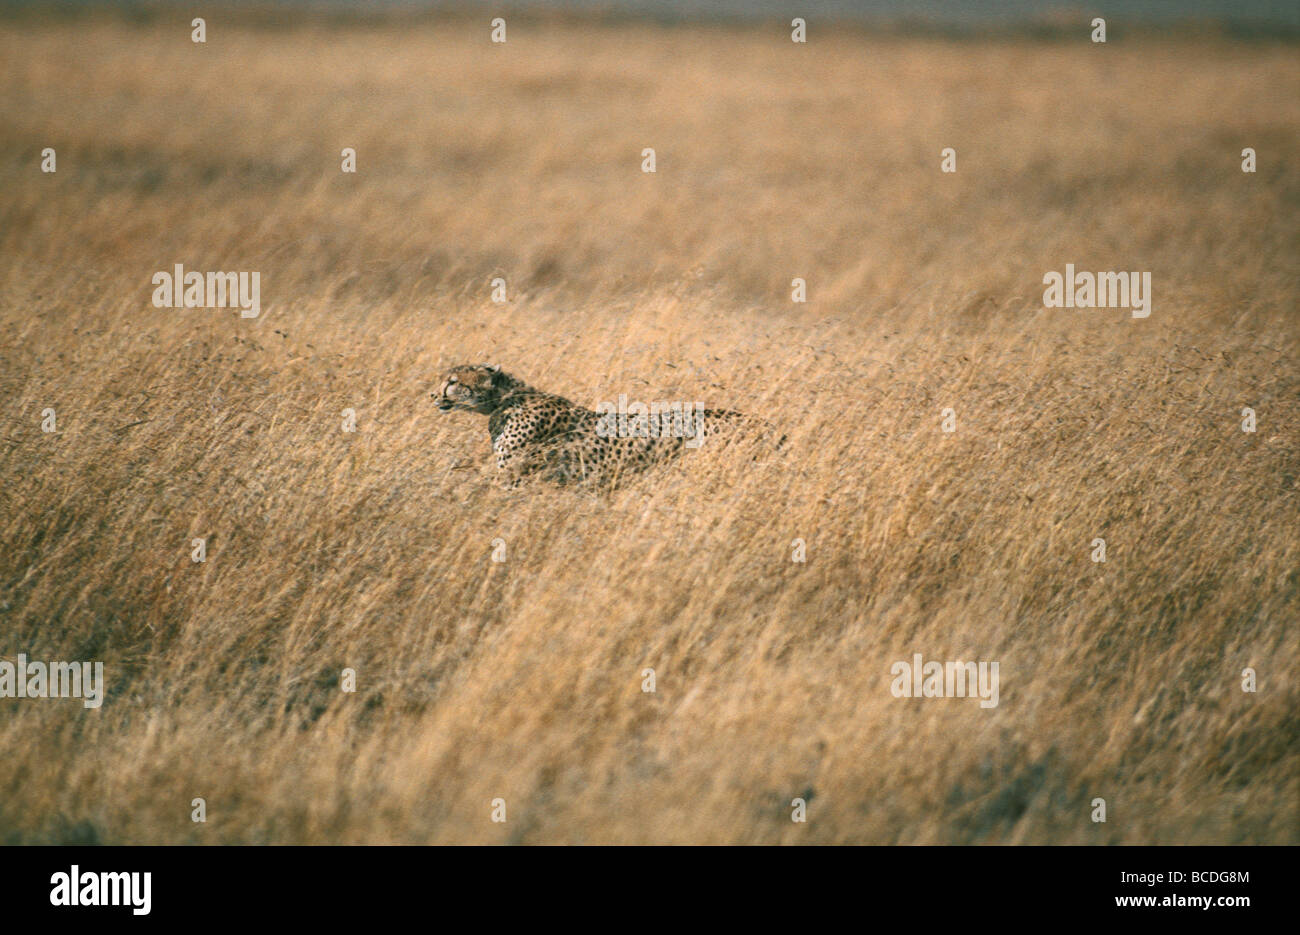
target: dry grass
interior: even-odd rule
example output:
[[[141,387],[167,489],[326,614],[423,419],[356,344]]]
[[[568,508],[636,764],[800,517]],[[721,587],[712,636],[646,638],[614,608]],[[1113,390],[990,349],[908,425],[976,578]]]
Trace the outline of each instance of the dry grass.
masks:
[[[824,32],[796,47],[781,29],[539,23],[492,47],[481,23],[265,29],[211,22],[207,46],[192,45],[186,23],[73,22],[0,24],[0,481],[0,658],[104,659],[111,691],[97,712],[72,701],[0,700],[0,840],[138,842],[459,842],[1296,843],[1300,841],[1297,490],[1300,62],[1290,46],[1198,40],[965,42]],[[485,359],[571,399],[694,399],[764,414],[790,432],[784,453],[757,463],[705,450],[608,497],[584,490],[493,487],[484,421],[435,411],[427,393],[447,364]],[[914,654],[1000,661],[1001,704],[893,698],[889,666]],[[1081,268],[1153,271],[1154,313],[1043,309],[1041,276],[1070,262]],[[179,262],[194,270],[260,270],[264,314],[152,308],[150,276]],[[339,172],[341,147],[358,148],[359,174]],[[506,277],[510,302],[490,303],[488,280]],[[788,819],[796,795],[811,798],[806,825]],[[43,146],[58,150],[57,174],[37,171]],[[1239,171],[1244,146],[1259,150],[1258,174]],[[208,537],[207,563],[190,562],[191,538]],[[358,670],[358,693],[337,690],[342,668]],[[190,822],[192,797],[208,799],[208,823]],[[958,150],[957,174],[938,171],[944,146]],[[808,279],[809,302],[790,302],[792,278]],[[1108,823],[1088,820],[1094,796],[1107,798]],[[1245,666],[1260,673],[1256,695],[1238,688]],[[1240,430],[1242,407],[1258,410],[1259,432]],[[657,149],[658,173],[639,171],[645,146]],[[58,434],[40,432],[43,408],[57,410]],[[508,822],[488,820],[496,796],[508,800]],[[1094,537],[1107,540],[1107,563],[1089,561]],[[956,410],[957,432],[940,432],[941,408]],[[657,670],[657,693],[639,690],[644,667]],[[346,407],[360,417],[355,435],[339,430]]]

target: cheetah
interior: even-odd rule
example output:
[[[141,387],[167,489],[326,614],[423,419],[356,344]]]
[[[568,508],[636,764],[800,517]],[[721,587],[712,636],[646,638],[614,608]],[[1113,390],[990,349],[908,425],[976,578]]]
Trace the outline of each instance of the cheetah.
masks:
[[[486,415],[500,484],[515,488],[526,476],[536,476],[561,485],[585,482],[613,485],[623,476],[640,471],[712,439],[768,431],[766,422],[735,411],[690,407],[687,413],[680,406],[653,419],[618,420],[609,403],[603,412],[591,411],[557,395],[539,391],[494,365],[462,365],[451,368],[435,397],[439,411],[469,411]]]

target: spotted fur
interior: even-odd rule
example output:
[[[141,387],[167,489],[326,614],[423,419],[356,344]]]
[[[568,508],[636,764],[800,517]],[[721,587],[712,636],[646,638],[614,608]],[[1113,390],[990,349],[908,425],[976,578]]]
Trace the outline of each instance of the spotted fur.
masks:
[[[726,410],[705,410],[690,433],[701,439],[696,443],[681,435],[662,434],[656,437],[628,437],[611,434],[607,420],[602,430],[602,415],[554,394],[542,392],[492,365],[464,365],[451,368],[435,397],[440,411],[471,411],[488,416],[488,428],[500,480],[510,487],[531,474],[559,484],[587,481],[612,484],[619,479],[714,438],[734,436],[748,429],[763,431],[766,423],[740,413]]]

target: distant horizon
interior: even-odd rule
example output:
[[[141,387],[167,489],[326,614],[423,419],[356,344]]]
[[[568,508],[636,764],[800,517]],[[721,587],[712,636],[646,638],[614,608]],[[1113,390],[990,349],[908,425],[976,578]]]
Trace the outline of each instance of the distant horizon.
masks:
[[[766,19],[784,16],[870,22],[926,21],[942,26],[1001,26],[1061,21],[1075,15],[1085,22],[1096,16],[1130,21],[1134,25],[1160,25],[1201,21],[1261,27],[1275,26],[1300,30],[1300,3],[1271,0],[1088,0],[970,0],[955,3],[938,0],[817,0],[808,4],[783,0],[278,0],[276,0],[227,0],[219,5],[234,7],[287,7],[364,10],[488,10],[499,11],[542,10],[640,15],[670,19]],[[101,0],[0,0],[0,10],[43,7],[86,8],[193,6],[178,0],[147,0],[138,4]]]

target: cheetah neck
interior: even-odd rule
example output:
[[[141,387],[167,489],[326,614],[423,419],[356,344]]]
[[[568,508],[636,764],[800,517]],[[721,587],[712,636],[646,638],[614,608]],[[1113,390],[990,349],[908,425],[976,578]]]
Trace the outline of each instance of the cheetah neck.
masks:
[[[494,439],[501,433],[508,422],[521,411],[576,412],[583,411],[564,397],[538,390],[519,381],[515,381],[499,398],[496,407],[489,415],[488,429]]]

